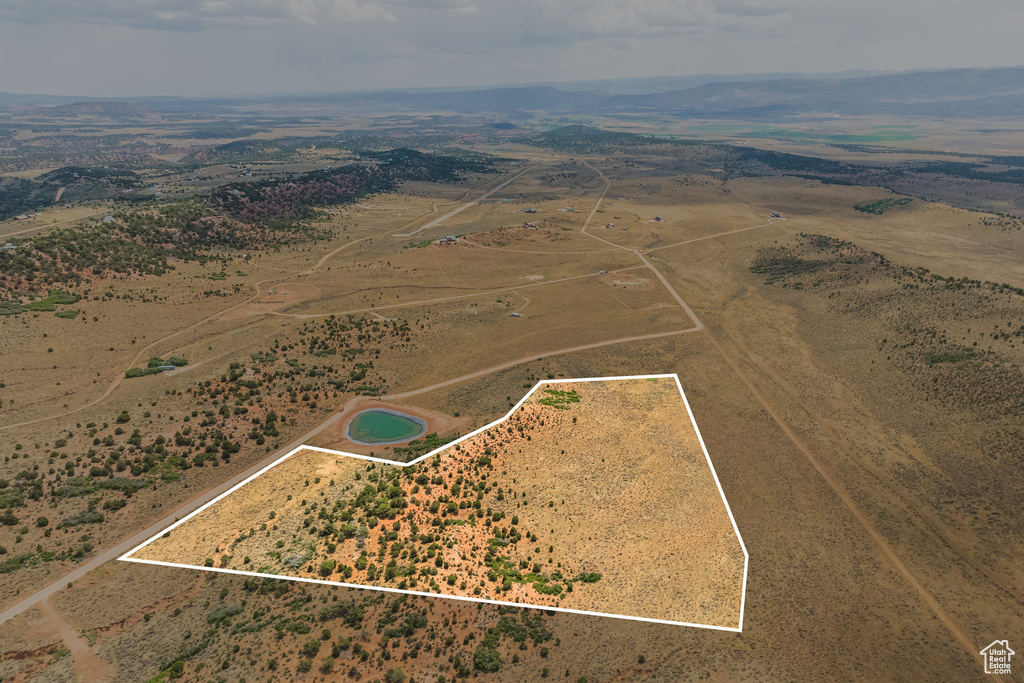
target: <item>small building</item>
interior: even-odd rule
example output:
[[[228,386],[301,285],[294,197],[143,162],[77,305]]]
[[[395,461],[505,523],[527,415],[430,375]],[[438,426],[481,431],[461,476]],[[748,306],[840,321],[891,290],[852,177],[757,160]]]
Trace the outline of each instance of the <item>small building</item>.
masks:
[[[177,366],[171,365],[161,365],[156,367],[162,371],[175,370]]]
[[[601,270],[600,269],[599,274],[607,274],[608,271],[606,270]]]
[[[614,223],[612,222],[610,222],[605,225],[606,230],[607,229],[611,229],[614,228]]]
[[[535,222],[525,222],[523,226],[524,228],[533,230],[537,229],[537,226]]]
[[[512,312],[514,313],[510,313],[510,317],[518,318],[521,317],[521,314],[516,312]]]
[[[19,216],[15,216],[13,220],[27,220],[29,217],[26,215],[17,215]]]
[[[538,209],[534,208],[527,208],[522,210],[525,213],[532,213],[530,214],[538,213]]]
[[[3,245],[0,249],[1,250],[15,251],[17,247],[13,243],[9,242],[8,242]]]
[[[103,218],[101,222],[105,224],[106,224],[110,223],[114,221],[113,217],[108,215]]]
[[[782,218],[782,217],[781,213],[777,212],[773,212],[770,214],[770,218]]]

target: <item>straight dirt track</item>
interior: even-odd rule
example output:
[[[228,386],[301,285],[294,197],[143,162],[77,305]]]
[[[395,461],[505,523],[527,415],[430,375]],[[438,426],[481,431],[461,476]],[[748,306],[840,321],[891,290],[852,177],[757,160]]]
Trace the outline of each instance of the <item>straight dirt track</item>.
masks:
[[[533,354],[516,360],[505,362],[431,385],[382,397],[388,400],[399,400],[481,377],[544,357],[566,354],[610,345],[703,331],[709,341],[787,437],[828,484],[893,567],[914,589],[940,622],[965,647],[973,659],[980,661],[978,648],[931,594],[909,571],[883,536],[860,510],[842,485],[826,470],[817,457],[801,442],[741,369],[710,334],[683,299],[662,274],[644,255],[656,250],[680,246],[693,242],[713,239],[770,226],[776,221],[684,241],[647,250],[630,249],[588,233],[587,228],[611,186],[611,181],[598,170],[594,169],[606,183],[582,229],[584,234],[612,247],[635,254],[656,277],[693,322],[693,326],[683,330],[625,337]],[[177,518],[199,507],[261,468],[273,462],[295,446],[290,444],[226,482],[185,503],[153,525],[85,563],[73,572],[27,598],[0,614],[1,623],[51,595],[64,586],[107,561],[116,558]],[[120,377],[114,380],[103,395],[82,407],[62,413],[18,424],[29,424],[73,413],[100,402],[110,396],[120,381]],[[140,351],[137,358],[141,357],[151,348],[185,331],[206,323],[219,316],[222,312],[155,342]],[[292,443],[297,444],[338,419],[335,415]],[[329,258],[361,240],[356,240],[337,249],[324,257],[307,272],[322,266]],[[465,209],[511,182],[513,178],[482,196],[463,205]],[[438,225],[456,212],[447,214],[410,234]],[[257,283],[257,295],[272,280]],[[254,301],[255,297],[226,309],[230,310]],[[394,229],[381,234],[397,234]],[[1,429],[19,425],[4,425]]]
[[[690,308],[652,263],[639,251],[617,245],[585,231],[611,186],[611,180],[596,168],[587,164],[607,183],[581,230],[585,234],[606,243],[636,254],[658,278],[716,350],[729,365],[748,389],[787,437],[829,485],[900,575],[904,577],[928,606],[936,617],[963,646],[976,661],[984,663],[978,648],[939,603],[909,571],[882,535],[863,514],[846,491],[824,468],[817,457],[801,442],[740,369],[699,321]],[[746,231],[771,225],[771,221],[752,227],[676,243],[662,248],[666,248]]]

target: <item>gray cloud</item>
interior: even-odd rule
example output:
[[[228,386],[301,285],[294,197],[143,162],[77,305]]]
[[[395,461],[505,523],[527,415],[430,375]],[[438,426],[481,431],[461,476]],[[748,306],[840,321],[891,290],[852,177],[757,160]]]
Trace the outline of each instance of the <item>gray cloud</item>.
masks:
[[[545,25],[560,27],[574,27],[577,31],[590,36],[644,37],[687,34],[743,19],[760,21],[767,17],[784,15],[793,8],[795,0],[635,0],[525,0],[525,4],[534,8],[537,15]]]
[[[682,33],[743,17],[760,19],[789,12],[800,0],[517,0],[509,4],[507,0],[72,0],[4,0],[0,7],[0,21],[33,24],[62,23],[87,23],[159,30],[194,31],[218,28],[272,28],[297,24],[326,25],[377,20],[395,21],[410,10],[432,9],[465,14],[476,13],[494,14],[500,6],[510,4],[546,35],[553,30],[584,32],[590,37],[615,36],[650,36]]]
[[[1020,64],[1019,35],[1024,25],[1024,5],[1018,0],[0,0],[0,62],[19,66],[0,70],[0,91],[94,94],[204,94],[337,90],[367,88],[471,85],[677,74],[927,68]]]
[[[120,25],[134,28],[179,31],[195,31],[221,28],[259,29],[299,24],[313,25],[325,23],[361,22],[371,20],[395,20],[395,16],[379,3],[354,0],[52,0],[45,2],[34,0],[4,0],[0,7],[0,21],[31,24],[68,23],[87,23],[99,25]]]
[[[391,4],[424,9],[444,10],[462,13],[477,12],[478,8],[475,0],[402,0]]]

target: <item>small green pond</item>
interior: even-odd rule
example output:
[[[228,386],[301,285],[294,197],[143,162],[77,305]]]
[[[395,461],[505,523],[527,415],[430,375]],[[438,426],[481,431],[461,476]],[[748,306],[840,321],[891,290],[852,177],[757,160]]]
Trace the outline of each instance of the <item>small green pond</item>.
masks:
[[[389,410],[377,409],[370,409],[358,413],[349,423],[346,430],[346,437],[352,441],[364,444],[382,444],[403,442],[422,435],[426,429],[426,423],[422,419]]]

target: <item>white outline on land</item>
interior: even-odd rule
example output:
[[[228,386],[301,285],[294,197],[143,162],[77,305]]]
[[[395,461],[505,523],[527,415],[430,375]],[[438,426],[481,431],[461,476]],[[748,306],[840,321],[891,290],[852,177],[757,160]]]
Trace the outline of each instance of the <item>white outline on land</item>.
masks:
[[[665,374],[541,380],[504,416],[456,440],[429,452],[407,463],[311,446],[299,446],[285,455],[121,556],[117,560],[170,567],[192,569],[248,576],[378,591],[506,606],[663,624],[685,626],[738,633],[742,632],[749,561],[749,554],[740,534],[733,515],[677,374]],[[421,591],[340,582],[311,578],[288,576],[136,558],[130,556],[237,490],[246,484],[302,450],[309,450],[330,454],[339,455],[401,467],[413,465],[498,425],[510,418],[542,385],[587,382],[655,379],[672,378],[679,390],[691,422],[744,556],[744,564],[738,627],[720,626],[546,606]]]

